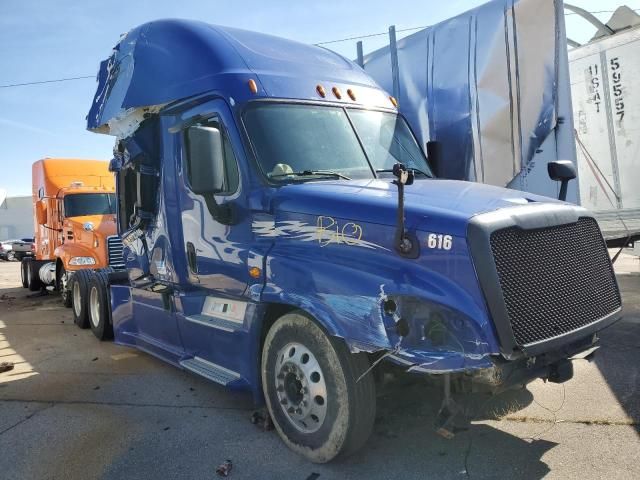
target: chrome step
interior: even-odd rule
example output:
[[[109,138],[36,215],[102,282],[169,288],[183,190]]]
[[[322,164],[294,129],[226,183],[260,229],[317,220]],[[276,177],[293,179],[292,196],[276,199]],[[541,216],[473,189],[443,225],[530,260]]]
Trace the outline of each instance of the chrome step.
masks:
[[[243,325],[240,323],[208,315],[200,314],[196,314],[194,315],[187,316],[184,318],[188,321],[196,323],[229,332],[233,332],[237,331],[241,329]]]
[[[183,360],[179,362],[182,367],[190,371],[222,385],[227,385],[241,378],[238,373],[198,357],[195,357]]]

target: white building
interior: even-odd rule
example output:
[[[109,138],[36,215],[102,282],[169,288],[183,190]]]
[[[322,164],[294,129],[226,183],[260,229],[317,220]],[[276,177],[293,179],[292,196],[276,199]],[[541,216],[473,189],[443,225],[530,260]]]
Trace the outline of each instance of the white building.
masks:
[[[0,241],[9,239],[33,237],[34,231],[33,209],[31,196],[26,196],[6,197],[6,191],[0,189]]]

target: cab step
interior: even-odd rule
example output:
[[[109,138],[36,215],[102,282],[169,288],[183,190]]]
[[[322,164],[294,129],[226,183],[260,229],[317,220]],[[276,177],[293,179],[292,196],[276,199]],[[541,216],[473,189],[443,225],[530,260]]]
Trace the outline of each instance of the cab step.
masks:
[[[196,323],[228,332],[234,332],[242,329],[243,324],[233,321],[227,320],[209,315],[201,314],[196,314],[194,315],[187,316],[184,318],[188,321]]]
[[[240,380],[241,376],[238,373],[198,357],[193,357],[179,362],[182,367],[190,371],[222,385],[226,386],[233,382]]]

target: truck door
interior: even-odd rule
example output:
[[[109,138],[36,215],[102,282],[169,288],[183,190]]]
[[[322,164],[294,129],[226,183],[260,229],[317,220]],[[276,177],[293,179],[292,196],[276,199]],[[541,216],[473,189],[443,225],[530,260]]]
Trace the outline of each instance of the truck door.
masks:
[[[175,139],[182,153],[177,170],[177,186],[183,233],[187,286],[180,294],[180,301],[176,303],[176,313],[186,355],[194,358],[185,362],[184,367],[194,369],[225,385],[239,377],[238,348],[247,336],[243,324],[247,302],[243,296],[249,279],[247,261],[249,247],[252,237],[247,195],[244,153],[228,107],[223,100],[214,100],[181,117],[205,119],[186,127]],[[213,127],[221,133],[220,142],[225,165],[224,188],[219,194],[199,195],[191,188],[189,166],[194,149],[189,148],[190,128]]]
[[[248,244],[251,240],[250,226],[245,214],[246,210],[246,200],[240,187],[240,177],[236,153],[225,122],[226,105],[220,100],[207,105],[217,106],[205,114],[199,114],[207,119],[183,129],[181,137],[183,160],[178,177],[182,184],[180,190],[180,203],[184,242],[190,281],[194,285],[225,296],[238,297],[243,294],[248,282],[247,265]],[[226,170],[224,191],[214,195],[200,195],[193,192],[190,186],[188,173],[189,151],[186,147],[189,136],[189,129],[196,126],[215,127],[222,133]]]

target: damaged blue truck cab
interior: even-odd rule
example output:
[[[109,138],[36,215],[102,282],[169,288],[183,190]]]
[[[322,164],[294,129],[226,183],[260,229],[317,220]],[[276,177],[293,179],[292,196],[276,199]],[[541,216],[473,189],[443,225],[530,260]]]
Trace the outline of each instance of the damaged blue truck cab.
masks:
[[[111,168],[116,174],[119,231],[124,243],[127,274],[110,274],[111,323],[117,343],[133,346],[228,387],[251,390],[259,403],[264,400],[278,432],[288,446],[318,463],[355,450],[366,441],[375,415],[375,370],[387,367],[494,391],[542,377],[561,382],[571,377],[569,358],[594,346],[596,332],[619,318],[621,307],[620,295],[602,236],[591,214],[581,208],[552,199],[479,184],[433,178],[427,158],[390,97],[354,63],[326,49],[260,34],[185,20],[161,20],[137,27],[123,37],[100,68],[97,91],[87,118],[89,130],[117,136]]]

